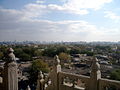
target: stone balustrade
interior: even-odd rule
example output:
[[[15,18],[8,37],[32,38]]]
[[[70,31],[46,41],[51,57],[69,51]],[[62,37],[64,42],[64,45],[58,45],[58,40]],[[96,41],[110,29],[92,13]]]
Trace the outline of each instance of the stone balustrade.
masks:
[[[58,62],[54,67],[53,69],[45,79],[41,81],[39,80],[40,82],[38,84],[42,85],[42,89],[38,88],[36,89],[39,90],[120,90],[120,81],[112,80],[101,78],[100,66],[98,62],[97,58],[94,57],[93,62],[91,69],[91,73],[90,76],[87,76],[74,74],[63,72],[62,73],[61,69],[60,61],[57,55],[56,57],[56,61]]]
[[[79,75],[70,73],[62,72],[61,69],[60,61],[58,57],[59,56],[56,56],[55,61],[53,68],[50,73],[46,76],[41,72],[39,72],[37,83],[37,85],[36,90],[120,90],[120,81],[112,80],[101,78],[100,66],[98,62],[97,58],[94,57],[93,60],[93,64],[92,64],[90,76]],[[17,65],[15,61],[15,55],[13,53],[13,49],[10,48],[8,51],[8,57],[5,59],[7,60],[4,66],[4,68],[2,72],[3,74],[3,80],[0,84],[0,90],[18,90],[18,84],[17,69]],[[30,90],[30,87],[28,86],[27,90]]]
[[[99,90],[120,90],[120,81],[113,80],[105,79],[101,78],[100,80],[99,78]],[[111,88],[113,89],[110,89]]]
[[[60,90],[66,90],[67,87],[68,89],[69,90],[84,90],[89,88],[88,84],[89,86],[89,83],[90,77],[82,75],[79,75],[62,72],[59,72],[58,76],[59,78],[59,86]]]

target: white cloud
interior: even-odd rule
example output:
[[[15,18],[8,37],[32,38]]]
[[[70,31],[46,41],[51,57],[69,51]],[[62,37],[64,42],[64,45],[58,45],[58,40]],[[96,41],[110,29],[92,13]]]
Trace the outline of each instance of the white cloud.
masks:
[[[104,5],[104,4],[112,2],[112,0],[60,0],[65,3],[63,5],[62,7],[67,11],[70,13],[84,15],[84,14],[88,14],[89,13],[89,9],[96,10],[97,10],[101,9]]]
[[[25,17],[29,18],[33,18],[40,17],[49,12],[47,9],[47,6],[39,4],[31,4],[33,3],[25,5],[23,9],[20,11],[24,13]]]
[[[61,40],[68,41],[77,41],[84,40],[88,41],[99,40],[107,40],[111,41],[114,40],[114,41],[119,39],[120,37],[119,29],[115,28],[109,28],[107,29],[103,27],[104,28],[99,28],[94,25],[89,23],[85,21],[51,21],[45,20],[27,19],[22,19],[25,17],[23,12],[15,10],[4,9],[0,9],[0,40],[32,40],[49,41],[63,41]]]
[[[90,13],[89,12],[89,10],[87,9],[97,10],[101,9],[104,5],[104,4],[112,2],[112,0],[61,0],[63,3],[63,5],[50,4],[48,5],[49,9],[54,10],[63,11],[69,13],[82,15]]]
[[[41,4],[45,3],[45,0],[37,0],[36,2],[37,4]]]
[[[42,3],[45,3],[45,0],[37,0],[36,3],[30,3],[25,5],[23,9],[19,10],[16,10],[19,12],[23,14],[25,20],[27,17],[27,19],[30,18],[35,18],[39,17],[38,18],[45,15],[49,13],[54,13],[52,12],[58,11],[60,12],[73,14],[84,15],[89,13],[89,12],[88,8],[89,9],[95,10],[100,9],[102,8],[104,4],[112,2],[112,0],[64,0],[64,1],[63,5],[52,4],[48,4],[48,5]]]
[[[116,21],[117,23],[120,19],[120,16],[117,15],[111,11],[107,11],[103,13],[107,14],[103,17],[109,18]]]
[[[77,10],[79,9],[74,9],[66,8],[66,7],[54,4],[43,5],[43,4],[30,3],[30,4],[25,5],[23,9],[22,10],[18,10],[20,11],[24,14],[25,18],[35,18],[43,16],[49,13],[53,13],[53,12],[57,11],[65,13],[76,14],[85,15],[83,14],[88,14],[88,11],[84,9],[81,9]]]
[[[53,4],[49,4],[48,7],[50,10],[61,11],[62,11],[66,13],[76,14],[83,15],[88,14],[88,11],[84,9],[76,9],[70,8],[63,6],[61,6]]]
[[[112,2],[112,0],[65,0],[65,4],[63,5],[67,8],[76,9],[78,10],[79,9],[92,9],[96,10],[102,8],[104,4]]]

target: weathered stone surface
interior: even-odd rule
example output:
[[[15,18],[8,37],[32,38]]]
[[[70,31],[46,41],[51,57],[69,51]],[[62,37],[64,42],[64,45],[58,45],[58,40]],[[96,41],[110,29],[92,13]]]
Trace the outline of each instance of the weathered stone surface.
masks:
[[[18,69],[17,71],[17,65],[15,61],[15,55],[13,53],[14,50],[11,48],[9,49],[8,50],[8,55],[6,59],[7,59],[5,64],[4,67],[4,71],[3,82],[4,90],[18,90],[18,71],[17,73]]]
[[[99,84],[98,80],[101,79],[100,64],[99,66],[98,59],[94,57],[91,69],[91,71],[89,83],[89,89],[94,90],[98,90],[98,82]]]
[[[9,62],[11,63],[6,63],[4,69],[4,75],[3,79],[4,87],[5,89],[3,90],[18,90],[18,83],[17,70],[17,64],[14,62]]]

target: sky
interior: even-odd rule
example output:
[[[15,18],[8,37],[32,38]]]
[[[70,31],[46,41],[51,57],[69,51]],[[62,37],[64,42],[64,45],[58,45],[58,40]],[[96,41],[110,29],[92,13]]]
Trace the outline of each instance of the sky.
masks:
[[[26,41],[24,40],[33,41],[89,41],[87,42],[96,41],[110,41],[115,42],[120,41],[120,0],[0,0],[0,41],[12,41],[16,40],[17,41]]]

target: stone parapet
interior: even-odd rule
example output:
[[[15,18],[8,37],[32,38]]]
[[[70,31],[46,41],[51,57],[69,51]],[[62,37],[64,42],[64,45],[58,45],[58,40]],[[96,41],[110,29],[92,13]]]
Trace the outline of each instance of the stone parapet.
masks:
[[[92,64],[90,76],[79,75],[70,73],[62,72],[61,69],[60,61],[57,55],[56,57],[56,61],[59,63],[56,63],[53,69],[49,74],[44,80],[44,85],[42,86],[46,86],[42,89],[40,89],[41,87],[37,90],[120,90],[120,81],[118,81],[106,79],[101,78],[100,66],[98,62],[97,58],[94,57],[93,60],[93,64]]]

